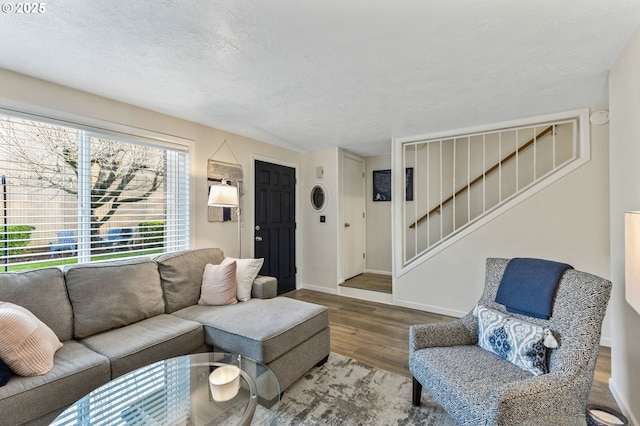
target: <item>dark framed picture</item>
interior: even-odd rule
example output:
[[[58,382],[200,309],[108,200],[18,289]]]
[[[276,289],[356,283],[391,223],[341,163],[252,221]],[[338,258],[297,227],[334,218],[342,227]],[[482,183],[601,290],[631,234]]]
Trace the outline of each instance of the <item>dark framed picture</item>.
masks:
[[[391,201],[391,169],[385,170],[373,170],[373,201]],[[406,168],[405,173],[406,184],[405,201],[413,201],[413,168]]]
[[[391,169],[385,170],[373,170],[373,201],[391,201]]]

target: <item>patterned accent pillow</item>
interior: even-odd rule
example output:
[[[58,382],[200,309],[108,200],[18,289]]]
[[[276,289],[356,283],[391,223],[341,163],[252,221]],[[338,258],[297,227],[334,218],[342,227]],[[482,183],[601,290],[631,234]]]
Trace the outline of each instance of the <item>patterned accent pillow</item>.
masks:
[[[497,311],[478,305],[475,311],[478,321],[478,345],[484,349],[492,352],[536,376],[548,373],[547,356],[547,349],[544,344],[545,333],[543,327],[528,323]]]
[[[12,375],[12,372],[8,366],[1,359],[0,362],[0,387],[1,387],[7,384],[10,379]]]

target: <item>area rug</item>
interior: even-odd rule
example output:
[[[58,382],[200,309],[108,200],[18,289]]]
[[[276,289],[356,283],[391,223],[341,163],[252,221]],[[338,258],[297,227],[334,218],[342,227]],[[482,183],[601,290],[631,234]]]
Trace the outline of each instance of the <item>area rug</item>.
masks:
[[[332,352],[324,365],[314,368],[287,389],[280,403],[279,413],[275,425],[413,425],[455,426],[453,419],[423,389],[421,405],[415,408],[411,403],[412,387],[411,379],[366,365]],[[258,406],[252,425],[269,424],[269,415],[264,408]]]

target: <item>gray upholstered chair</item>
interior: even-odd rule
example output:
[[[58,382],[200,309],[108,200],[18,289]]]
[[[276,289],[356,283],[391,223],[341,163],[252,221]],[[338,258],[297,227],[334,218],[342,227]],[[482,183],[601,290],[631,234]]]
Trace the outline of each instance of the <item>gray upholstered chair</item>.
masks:
[[[564,272],[558,284],[551,316],[549,320],[508,313],[515,318],[551,329],[559,344],[558,348],[550,349],[548,373],[535,376],[478,345],[478,322],[472,312],[460,319],[444,323],[416,325],[410,328],[409,368],[413,376],[413,405],[419,405],[423,386],[460,425],[516,425],[528,419],[540,416],[584,414],[592,382],[598,353],[602,322],[611,291],[611,282],[597,276],[571,269]],[[478,303],[500,312],[506,312],[505,307],[494,301],[508,259],[487,259],[485,289]]]

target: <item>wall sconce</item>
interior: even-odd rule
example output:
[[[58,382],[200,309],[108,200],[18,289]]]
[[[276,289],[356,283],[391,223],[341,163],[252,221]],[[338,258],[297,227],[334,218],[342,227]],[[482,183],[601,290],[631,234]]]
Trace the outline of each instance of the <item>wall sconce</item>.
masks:
[[[625,212],[625,294],[627,302],[640,314],[640,212],[634,211],[632,212]]]
[[[241,258],[241,233],[240,222],[239,191],[237,186],[232,186],[228,185],[226,180],[224,180],[218,185],[211,185],[210,188],[208,202],[208,206],[219,207],[235,207],[237,210],[238,218],[237,222],[238,232],[238,258]]]

